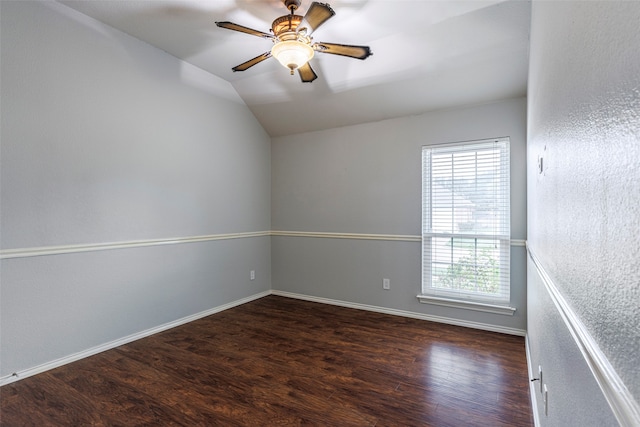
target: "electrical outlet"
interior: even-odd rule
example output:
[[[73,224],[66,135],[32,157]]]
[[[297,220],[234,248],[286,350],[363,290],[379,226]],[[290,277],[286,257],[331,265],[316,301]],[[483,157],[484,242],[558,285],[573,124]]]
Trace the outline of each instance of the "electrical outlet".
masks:
[[[251,281],[255,280],[255,270],[251,270],[250,273],[250,279]]]
[[[386,278],[383,278],[383,289],[388,290],[390,289],[390,279]]]

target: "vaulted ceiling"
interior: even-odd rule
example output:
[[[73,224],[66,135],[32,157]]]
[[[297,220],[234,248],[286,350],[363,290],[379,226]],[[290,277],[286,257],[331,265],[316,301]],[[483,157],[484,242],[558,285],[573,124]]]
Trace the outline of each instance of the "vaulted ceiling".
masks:
[[[526,95],[531,5],[529,1],[381,0],[328,0],[337,14],[313,33],[314,41],[371,46],[374,55],[363,61],[334,55],[316,54],[311,63],[319,78],[312,83],[302,83],[297,75],[292,76],[273,57],[243,72],[233,72],[230,68],[271,49],[272,41],[216,27],[215,21],[230,21],[268,33],[273,19],[288,13],[281,0],[192,0],[118,1],[108,0],[60,1],[76,10],[146,42],[230,82],[269,134],[277,136],[374,121]],[[304,15],[312,0],[303,0],[297,14]]]

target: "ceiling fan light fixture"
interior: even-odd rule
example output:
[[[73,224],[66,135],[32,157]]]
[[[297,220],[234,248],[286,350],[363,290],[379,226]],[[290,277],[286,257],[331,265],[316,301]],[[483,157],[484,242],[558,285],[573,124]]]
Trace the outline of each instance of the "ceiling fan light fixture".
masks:
[[[232,68],[233,71],[244,71],[255,65],[264,61],[273,56],[293,75],[296,69],[303,83],[311,83],[318,77],[309,62],[313,58],[316,51],[325,54],[338,55],[362,60],[373,54],[368,46],[349,45],[330,43],[314,43],[311,34],[325,22],[335,15],[335,11],[327,4],[313,1],[304,16],[296,15],[295,11],[300,6],[301,0],[281,0],[291,13],[278,17],[273,21],[270,34],[227,21],[216,22],[216,26],[270,40],[274,43],[273,47],[268,51]]]
[[[286,68],[290,70],[291,74],[293,74],[295,70],[307,63],[314,55],[314,50],[308,44],[295,40],[279,41],[271,48],[271,54]]]

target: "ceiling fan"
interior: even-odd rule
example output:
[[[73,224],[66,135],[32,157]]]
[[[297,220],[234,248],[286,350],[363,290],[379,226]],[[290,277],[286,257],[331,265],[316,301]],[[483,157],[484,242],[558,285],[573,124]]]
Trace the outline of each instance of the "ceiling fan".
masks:
[[[300,0],[282,0],[290,14],[278,17],[273,21],[271,30],[272,34],[266,33],[226,21],[215,23],[219,27],[241,32],[271,40],[274,44],[271,50],[232,68],[233,71],[243,71],[273,56],[285,67],[290,70],[292,76],[297,69],[302,82],[313,82],[317,76],[308,61],[313,58],[315,52],[339,55],[363,60],[373,54],[368,46],[360,46],[318,42],[314,43],[311,34],[326,21],[336,14],[328,4],[313,2],[304,16],[294,14],[300,5]]]

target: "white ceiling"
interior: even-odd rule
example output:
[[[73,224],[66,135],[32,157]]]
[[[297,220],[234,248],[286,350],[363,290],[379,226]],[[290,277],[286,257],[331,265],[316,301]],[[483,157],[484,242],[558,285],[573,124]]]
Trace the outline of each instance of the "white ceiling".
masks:
[[[328,0],[337,14],[313,33],[314,41],[371,46],[374,55],[363,61],[319,52],[310,63],[320,78],[311,83],[302,83],[297,75],[292,76],[273,57],[243,72],[233,72],[230,68],[271,49],[272,44],[269,40],[216,27],[215,21],[229,21],[268,33],[274,19],[287,13],[281,0],[156,0],[152,1],[73,0],[60,2],[146,42],[230,82],[269,134],[277,136],[349,125],[526,95],[530,17],[531,3],[524,0],[499,1],[405,0]],[[297,13],[303,16],[312,0],[303,0]]]

